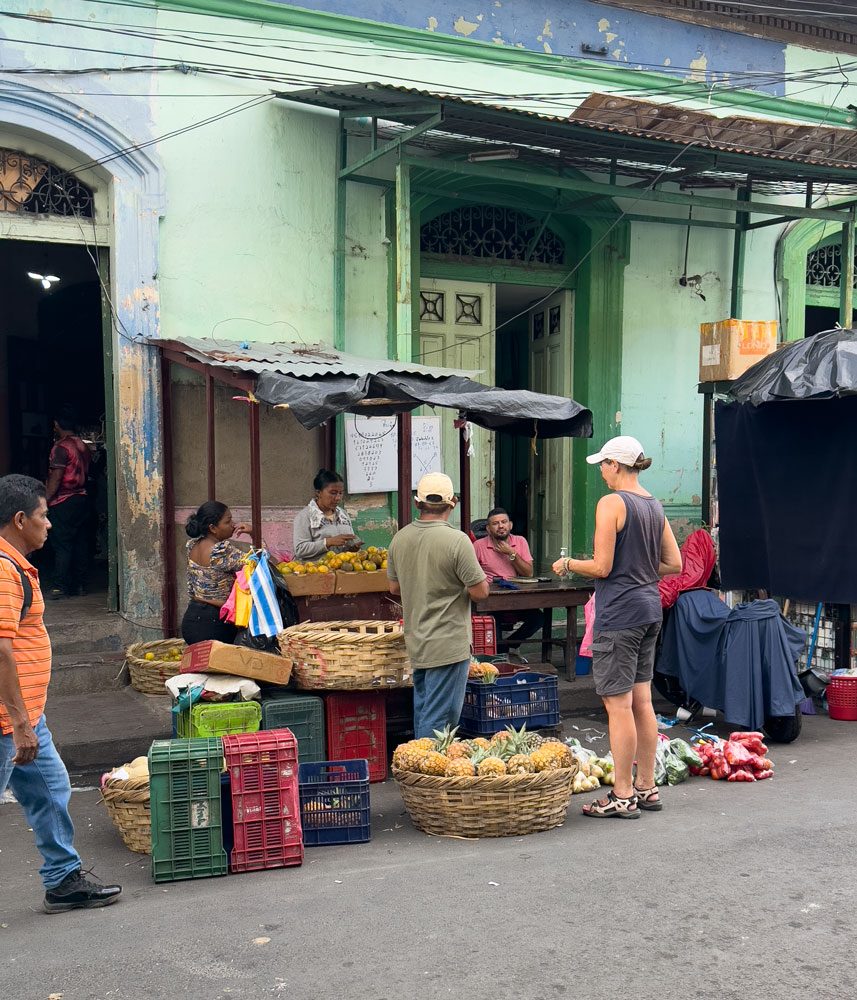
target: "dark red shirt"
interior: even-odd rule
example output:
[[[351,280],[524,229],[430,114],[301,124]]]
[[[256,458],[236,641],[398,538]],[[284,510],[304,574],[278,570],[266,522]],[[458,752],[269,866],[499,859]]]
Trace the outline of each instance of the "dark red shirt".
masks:
[[[86,494],[85,483],[90,461],[90,451],[86,444],[77,436],[67,436],[56,442],[50,453],[49,465],[51,470],[62,469],[63,473],[58,490],[50,502],[50,506],[55,506],[72,496]]]

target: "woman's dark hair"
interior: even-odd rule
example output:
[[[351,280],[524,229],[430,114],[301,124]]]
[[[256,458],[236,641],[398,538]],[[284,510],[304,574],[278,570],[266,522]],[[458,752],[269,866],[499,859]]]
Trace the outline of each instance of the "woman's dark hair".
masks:
[[[641,454],[637,459],[633,465],[625,465],[621,463],[617,463],[623,468],[629,471],[638,473],[647,469],[652,465],[652,459]]]
[[[313,483],[313,488],[317,491],[321,491],[327,486],[334,483],[342,483],[343,479],[339,474],[325,469],[321,469],[314,478]]]
[[[229,508],[223,503],[216,501],[207,501],[199,507],[196,513],[190,516],[186,523],[186,533],[191,538],[199,538],[208,535],[210,526],[216,526],[222,519]]]

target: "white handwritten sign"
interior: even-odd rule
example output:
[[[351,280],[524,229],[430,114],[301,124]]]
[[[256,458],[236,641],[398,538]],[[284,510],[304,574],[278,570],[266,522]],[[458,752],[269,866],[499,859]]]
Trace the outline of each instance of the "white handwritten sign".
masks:
[[[346,471],[348,492],[355,493],[396,491],[398,487],[398,443],[395,417],[355,417],[345,419]],[[441,430],[439,417],[413,417],[412,422],[412,486],[414,489],[423,474],[442,470]]]

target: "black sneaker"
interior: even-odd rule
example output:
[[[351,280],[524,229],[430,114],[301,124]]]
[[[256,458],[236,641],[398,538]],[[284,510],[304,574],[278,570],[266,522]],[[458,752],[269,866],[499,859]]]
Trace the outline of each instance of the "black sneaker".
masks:
[[[44,902],[45,911],[50,914],[78,908],[93,908],[106,906],[116,902],[121,894],[121,885],[104,885],[92,878],[84,877],[92,874],[79,869],[70,874],[58,885],[46,891]]]

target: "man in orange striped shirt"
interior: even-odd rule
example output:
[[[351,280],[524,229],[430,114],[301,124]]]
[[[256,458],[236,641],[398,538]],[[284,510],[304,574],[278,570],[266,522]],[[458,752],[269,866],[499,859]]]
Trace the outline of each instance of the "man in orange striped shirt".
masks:
[[[25,556],[44,545],[50,528],[43,484],[27,476],[11,475],[0,478],[0,794],[9,786],[25,812],[44,862],[40,871],[46,891],[44,905],[48,913],[107,905],[116,901],[122,891],[119,885],[104,885],[81,871],[81,860],[73,845],[74,831],[68,808],[71,789],[67,771],[55,748],[44,715],[51,665],[51,644],[43,621],[44,603],[37,573]]]

